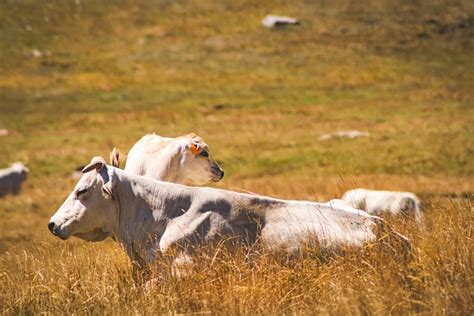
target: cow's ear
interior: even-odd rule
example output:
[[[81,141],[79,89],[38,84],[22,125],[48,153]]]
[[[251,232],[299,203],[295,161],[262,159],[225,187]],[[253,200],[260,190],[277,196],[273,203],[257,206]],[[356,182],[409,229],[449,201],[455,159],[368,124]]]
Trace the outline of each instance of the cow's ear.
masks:
[[[191,143],[189,147],[190,151],[195,155],[199,154],[201,150],[201,148],[200,144],[196,143]]]
[[[114,187],[116,182],[116,178],[115,171],[114,172],[113,168],[107,168],[106,173],[107,171],[108,180],[103,184],[102,189],[103,192],[106,197],[113,200],[114,198],[115,200],[114,191]]]
[[[203,142],[201,138],[194,133],[189,133],[191,134],[185,135],[186,143],[186,147],[185,145],[186,150],[190,150],[192,154],[197,155],[199,154],[204,146],[203,147]]]
[[[106,164],[106,162],[104,158],[99,156],[95,156],[97,157],[93,157],[90,163],[83,168],[82,173],[86,173],[89,172],[93,170],[99,170],[103,168]]]

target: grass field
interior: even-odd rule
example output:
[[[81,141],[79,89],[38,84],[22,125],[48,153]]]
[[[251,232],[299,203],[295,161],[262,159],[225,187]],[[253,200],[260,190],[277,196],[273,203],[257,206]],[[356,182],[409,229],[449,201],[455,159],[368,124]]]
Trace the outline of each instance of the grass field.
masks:
[[[277,314],[281,313],[368,314],[474,314],[474,286],[473,195],[474,189],[474,4],[470,1],[215,1],[1,1],[0,5],[0,128],[7,128],[11,134],[0,137],[0,168],[20,159],[32,170],[21,194],[0,199],[0,310],[5,313],[184,313]],[[222,250],[216,258],[202,257],[191,275],[182,279],[166,277],[152,289],[133,285],[128,257],[113,241],[93,244],[71,239],[65,242],[53,238],[45,225],[75,184],[69,174],[96,155],[107,156],[113,146],[126,150],[146,132],[175,136],[193,131],[205,138],[227,175],[216,187],[247,190],[283,198],[326,201],[353,187],[413,191],[422,198],[425,221],[420,228],[396,220],[392,225],[411,238],[415,247],[413,260],[406,261],[371,246],[357,253],[335,258],[307,257],[285,260],[275,254]],[[302,21],[298,26],[272,30],[264,29],[259,22],[268,13],[296,16]],[[319,140],[320,134],[353,129],[370,132],[366,138]]]

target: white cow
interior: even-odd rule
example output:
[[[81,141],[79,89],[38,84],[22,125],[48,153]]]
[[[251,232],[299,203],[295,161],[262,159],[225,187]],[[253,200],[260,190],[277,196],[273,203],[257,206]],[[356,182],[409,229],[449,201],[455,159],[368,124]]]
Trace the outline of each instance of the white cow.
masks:
[[[159,180],[188,185],[202,185],[212,182],[217,182],[223,178],[224,172],[217,163],[213,160],[208,146],[200,137],[193,133],[187,135],[174,138],[168,137],[164,137],[154,134],[148,134],[142,137],[130,150],[124,169],[129,172]],[[115,150],[111,154],[112,164],[118,168],[120,157]]]
[[[21,185],[24,180],[26,180],[29,169],[24,165],[20,162],[14,162],[9,168],[1,169],[0,172],[0,197],[9,193],[15,194],[15,195],[19,193],[21,189]]]
[[[414,216],[415,220],[420,223],[421,219],[421,216],[419,204],[420,204],[419,200],[413,193],[407,192],[384,191],[370,190],[360,188],[356,189],[350,190],[343,194],[342,199],[347,202],[353,207],[367,211],[370,214],[379,215],[386,213],[393,215],[401,214]]]
[[[314,238],[322,249],[337,249],[344,246],[360,247],[366,242],[377,240],[376,228],[385,225],[382,219],[351,207],[345,202],[338,200],[326,203],[319,203],[303,201],[290,201],[206,187],[192,187],[156,180],[138,175],[107,165],[103,157],[95,157],[83,170],[84,174],[68,197],[49,221],[48,227],[52,233],[63,240],[73,236],[90,241],[99,241],[111,236],[120,243],[136,266],[147,266],[172,249],[179,250],[178,258],[192,256],[193,246],[231,239],[240,243],[254,243],[258,241],[269,247],[281,249],[291,252],[296,251],[302,243]],[[394,236],[405,245],[409,244],[406,238],[390,230],[390,236]]]

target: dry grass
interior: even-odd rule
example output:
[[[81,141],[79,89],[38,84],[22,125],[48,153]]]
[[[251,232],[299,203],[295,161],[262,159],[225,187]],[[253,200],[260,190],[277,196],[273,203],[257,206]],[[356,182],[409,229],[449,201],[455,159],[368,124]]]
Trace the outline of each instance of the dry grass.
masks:
[[[187,312],[262,313],[399,314],[413,313],[436,314],[472,314],[473,262],[474,244],[472,240],[473,211],[471,202],[464,200],[453,200],[445,202],[437,201],[435,207],[427,208],[424,226],[418,229],[411,224],[399,222],[395,226],[409,235],[415,245],[414,258],[408,261],[378,247],[367,246],[364,251],[350,253],[343,257],[306,256],[288,259],[282,256],[251,249],[204,251],[199,255],[190,275],[182,278],[175,278],[166,272],[160,279],[147,287],[136,285],[132,282],[128,260],[117,244],[109,243],[92,245],[82,242],[66,242],[52,241],[12,247],[0,257],[0,265],[8,269],[0,275],[1,301],[4,312],[100,313],[105,311],[113,313],[182,313]],[[166,263],[161,263],[160,269],[170,270]]]
[[[104,2],[86,1],[1,1],[0,11],[0,127],[12,131],[9,136],[0,137],[0,166],[21,159],[33,170],[21,194],[0,199],[0,309],[6,314],[31,313],[177,313],[192,312],[264,314],[298,313],[347,314],[474,314],[473,254],[474,124],[473,1],[344,1],[137,1],[121,0]],[[119,246],[110,241],[92,245],[78,240],[58,241],[48,231],[45,225],[74,184],[70,172],[97,154],[105,156],[114,145],[126,150],[146,131],[175,136],[193,131],[204,137],[227,173],[219,188],[242,189],[289,199],[325,200],[340,196],[347,188],[360,187],[413,191],[422,198],[426,222],[421,228],[395,220],[394,226],[412,239],[416,251],[410,262],[372,246],[346,256],[330,258],[315,254],[291,259],[253,249],[222,249],[217,253],[204,249],[190,276],[180,279],[165,274],[156,284],[147,288],[133,284],[129,260]],[[302,20],[301,26],[274,31],[261,28],[260,19],[267,13],[294,15]],[[320,134],[343,129],[370,131],[370,138],[318,141]],[[34,49],[43,52],[43,57],[32,57]]]

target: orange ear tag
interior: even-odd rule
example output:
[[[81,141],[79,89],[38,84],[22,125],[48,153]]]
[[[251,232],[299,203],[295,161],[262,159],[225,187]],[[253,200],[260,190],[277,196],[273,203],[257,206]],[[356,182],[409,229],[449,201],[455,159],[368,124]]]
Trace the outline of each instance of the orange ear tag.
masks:
[[[196,144],[191,144],[191,145],[190,149],[192,153],[196,155],[199,154],[200,150]]]

